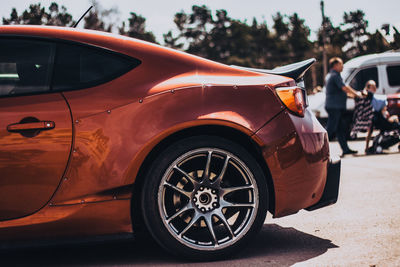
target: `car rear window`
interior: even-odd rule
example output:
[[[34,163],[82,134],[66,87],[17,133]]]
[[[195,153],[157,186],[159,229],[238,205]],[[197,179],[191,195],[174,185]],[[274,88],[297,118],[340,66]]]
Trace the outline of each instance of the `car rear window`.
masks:
[[[102,49],[80,45],[59,43],[57,46],[54,68],[54,74],[52,86],[54,90],[60,90],[77,89],[90,87],[105,83],[120,76],[139,65],[141,63],[139,60],[125,56]]]
[[[400,66],[389,66],[387,67],[387,71],[388,81],[390,86],[400,86]]]
[[[43,42],[35,40],[13,39],[2,39],[0,42],[0,96],[27,94],[44,92],[49,90],[49,86],[51,73],[51,67],[54,48],[53,44],[47,42]]]

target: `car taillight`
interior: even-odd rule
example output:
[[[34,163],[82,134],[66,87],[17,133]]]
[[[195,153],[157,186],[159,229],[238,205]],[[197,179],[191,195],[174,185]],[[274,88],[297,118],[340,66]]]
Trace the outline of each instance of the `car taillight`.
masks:
[[[306,107],[305,94],[304,90],[297,86],[292,86],[294,87],[280,87],[275,89],[278,96],[283,103],[290,111],[299,116],[303,117],[304,115],[305,109]]]

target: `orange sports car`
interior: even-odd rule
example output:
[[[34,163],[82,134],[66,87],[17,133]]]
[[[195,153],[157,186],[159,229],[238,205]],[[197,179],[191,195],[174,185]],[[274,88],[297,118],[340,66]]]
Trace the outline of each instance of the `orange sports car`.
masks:
[[[302,209],[313,210],[337,202],[341,160],[331,159],[326,131],[307,108],[307,98],[302,76],[313,63],[312,59],[270,70],[229,66],[142,41],[109,33],[58,27],[34,26],[0,26],[0,244],[41,240],[55,240],[96,237],[128,236],[148,232],[163,247],[173,253],[191,259],[214,259],[224,257],[240,249],[263,225],[267,211],[277,218],[295,213]]]

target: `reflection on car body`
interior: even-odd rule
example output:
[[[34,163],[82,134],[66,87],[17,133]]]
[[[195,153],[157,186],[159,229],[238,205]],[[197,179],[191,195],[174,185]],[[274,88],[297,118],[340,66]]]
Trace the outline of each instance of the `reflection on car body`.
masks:
[[[212,259],[226,256],[241,248],[262,227],[267,210],[276,218],[295,213],[301,209],[312,210],[337,202],[340,162],[331,160],[326,132],[309,110],[302,76],[315,60],[309,60],[273,70],[249,69],[224,65],[174,50],[134,39],[102,32],[43,26],[0,26],[0,238],[2,243],[43,239],[75,238],[136,233],[147,229],[158,243],[172,253],[193,259]]]

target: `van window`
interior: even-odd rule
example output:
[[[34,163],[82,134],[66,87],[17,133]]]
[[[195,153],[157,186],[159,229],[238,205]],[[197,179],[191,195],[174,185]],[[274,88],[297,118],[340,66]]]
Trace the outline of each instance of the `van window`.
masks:
[[[387,67],[387,71],[388,81],[390,86],[400,86],[400,66],[389,66]]]
[[[361,90],[365,87],[366,82],[369,80],[374,80],[378,88],[379,84],[377,67],[370,67],[372,68],[368,68],[360,70],[353,78],[350,83],[350,86],[356,90],[360,91]]]

